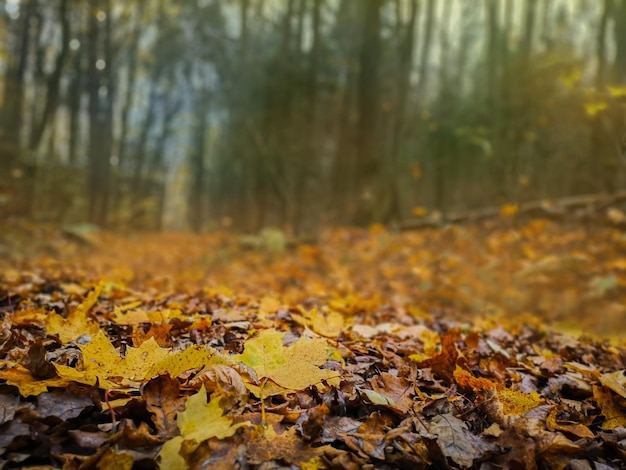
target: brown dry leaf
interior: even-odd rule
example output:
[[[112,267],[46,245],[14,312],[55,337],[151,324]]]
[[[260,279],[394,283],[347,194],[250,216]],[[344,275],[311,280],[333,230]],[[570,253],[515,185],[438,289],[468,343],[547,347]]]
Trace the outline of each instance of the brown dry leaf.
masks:
[[[306,469],[324,468],[320,457],[324,452],[326,446],[320,447],[314,447],[302,441],[296,432],[295,426],[280,434],[275,433],[272,427],[268,427],[263,436],[250,442],[248,446],[247,457],[250,463],[255,465],[276,460],[281,460],[296,467]]]
[[[233,393],[239,397],[243,397],[247,395],[248,391],[241,377],[237,371],[231,367],[225,365],[217,364],[215,365],[209,365],[206,369],[201,372],[188,383],[190,387],[197,389],[203,384],[208,393],[212,393],[216,392],[221,393]]]
[[[546,420],[547,429],[554,432],[556,430],[568,433],[580,438],[594,438],[595,436],[593,432],[588,427],[581,423],[565,422],[558,419],[559,410],[556,408],[551,410]]]
[[[88,407],[94,405],[94,400],[89,394],[84,392],[80,393],[75,393],[69,389],[63,390],[56,390],[38,395],[35,410],[41,417],[56,417],[65,420],[77,417]]]
[[[102,456],[95,467],[99,470],[131,470],[134,464],[135,460],[131,454],[123,451],[118,452],[111,449]]]
[[[395,376],[385,372],[377,376],[372,378],[371,382],[373,390],[388,397],[393,400],[393,408],[395,408],[402,412],[402,414],[406,413],[412,408],[413,404],[414,387],[412,383],[407,379]]]
[[[20,400],[19,396],[10,395],[2,393],[4,394],[0,394],[0,425],[12,420],[19,409],[23,407]]]
[[[245,446],[241,445],[236,438],[221,440],[214,438],[203,442],[195,449],[190,453],[185,453],[183,457],[186,463],[186,468],[197,470],[203,469],[218,470],[233,470],[235,463],[242,461],[245,454]]]
[[[177,413],[184,409],[185,398],[180,396],[180,386],[178,380],[166,374],[157,377],[151,380],[141,388],[141,392],[148,411],[153,414],[152,422],[153,422],[159,435],[166,436],[170,436],[174,435],[177,429],[176,419]]]
[[[459,354],[455,344],[459,337],[459,330],[450,330],[441,338],[442,344],[441,352],[437,354],[429,359],[417,363],[419,368],[425,368],[430,367],[435,374],[449,382],[452,382],[454,377],[454,372],[456,369],[456,362]]]
[[[482,458],[488,453],[494,452],[497,450],[495,445],[491,444],[482,438],[471,433],[464,422],[449,413],[436,416],[431,423],[429,428],[429,432],[437,436],[437,443],[441,450],[444,456],[448,457],[462,468],[470,468],[474,463],[474,461]]]
[[[38,379],[48,379],[57,377],[56,371],[53,365],[46,359],[46,350],[41,339],[38,339],[29,347],[25,364],[33,376]]]

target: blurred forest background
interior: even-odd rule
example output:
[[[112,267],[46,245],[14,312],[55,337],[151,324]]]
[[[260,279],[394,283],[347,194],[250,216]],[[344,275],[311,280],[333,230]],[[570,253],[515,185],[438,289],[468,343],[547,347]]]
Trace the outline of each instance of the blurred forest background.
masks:
[[[0,0],[0,216],[66,223],[90,222],[106,228],[207,230],[221,225],[254,232],[271,224],[296,233],[331,224],[393,222],[434,213],[441,218],[458,211],[584,194],[613,193],[626,186],[623,152],[626,112],[626,0]]]

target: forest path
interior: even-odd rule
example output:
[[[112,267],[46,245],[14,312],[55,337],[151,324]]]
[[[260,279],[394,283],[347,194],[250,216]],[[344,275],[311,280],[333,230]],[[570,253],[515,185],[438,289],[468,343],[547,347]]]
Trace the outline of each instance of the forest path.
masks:
[[[327,229],[311,244],[258,243],[253,250],[243,238],[230,234],[194,235],[185,233],[117,235],[109,233],[80,234],[32,225],[11,226],[2,231],[3,259],[0,274],[0,309],[3,321],[0,342],[0,398],[5,409],[0,429],[0,459],[7,465],[46,465],[69,468],[151,468],[160,460],[162,468],[207,468],[260,467],[267,461],[304,468],[357,468],[367,464],[389,468],[443,466],[472,468],[487,460],[501,466],[565,468],[572,460],[622,469],[626,390],[624,339],[617,336],[626,323],[626,237],[616,229],[558,225],[540,219],[519,225],[506,219],[491,224],[394,233],[376,225],[367,229]]]

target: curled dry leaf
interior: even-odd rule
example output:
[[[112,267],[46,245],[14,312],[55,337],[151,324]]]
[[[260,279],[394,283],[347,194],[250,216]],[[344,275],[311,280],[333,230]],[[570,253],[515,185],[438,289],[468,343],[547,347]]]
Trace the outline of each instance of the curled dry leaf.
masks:
[[[247,395],[248,391],[240,375],[236,370],[229,366],[217,364],[209,366],[189,381],[189,385],[195,389],[200,389],[203,383],[208,393],[221,392],[233,393],[242,397]]]

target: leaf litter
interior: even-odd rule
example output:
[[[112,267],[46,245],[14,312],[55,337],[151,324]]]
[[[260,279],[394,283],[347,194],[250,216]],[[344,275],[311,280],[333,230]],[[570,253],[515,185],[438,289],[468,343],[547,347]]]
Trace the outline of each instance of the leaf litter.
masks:
[[[147,234],[131,240],[102,232],[98,247],[77,248],[60,236],[30,242],[31,257],[2,263],[0,278],[0,461],[3,468],[302,468],[306,469],[409,468],[626,468],[626,356],[622,337],[610,334],[626,324],[624,267],[626,240],[613,230],[565,228],[542,220],[518,226],[469,227],[394,233],[377,226],[367,230],[337,229],[324,232],[316,244],[302,244],[276,252],[243,248],[232,235]]]

